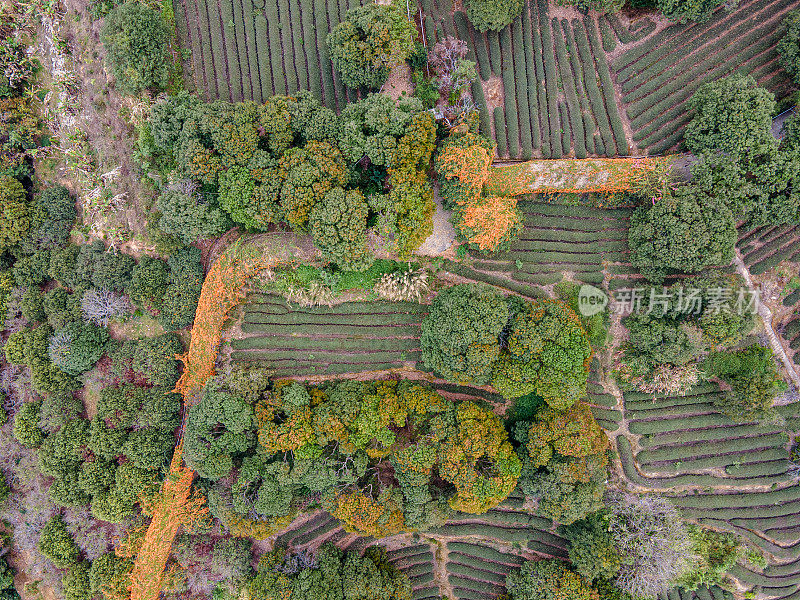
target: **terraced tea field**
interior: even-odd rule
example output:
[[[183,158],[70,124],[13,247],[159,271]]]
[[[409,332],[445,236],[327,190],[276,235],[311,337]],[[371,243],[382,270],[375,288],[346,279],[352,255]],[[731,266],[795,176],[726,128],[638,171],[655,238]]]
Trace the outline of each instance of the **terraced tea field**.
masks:
[[[359,4],[356,0],[296,0],[233,0],[229,2],[214,0],[182,0],[174,2],[180,47],[191,49],[191,61],[196,91],[207,98],[231,101],[253,100],[260,103],[270,96],[291,94],[300,90],[311,90],[329,108],[340,110],[346,102],[357,98],[357,93],[344,87],[335,75],[329,56],[326,38],[330,30],[343,19],[347,10]]]
[[[453,0],[422,0],[425,32],[429,45],[449,34],[467,41],[471,51],[469,58],[477,62],[480,81],[472,84],[472,93],[480,112],[482,132],[496,140],[500,157],[529,159],[535,154],[547,158],[629,155],[629,147],[615,97],[611,75],[601,43],[596,21],[588,17],[566,19],[552,18],[545,0],[526,0],[521,17],[500,32],[481,33],[475,30],[462,11],[453,12]],[[496,92],[502,83],[502,96]]]
[[[248,299],[241,325],[242,337],[232,340],[231,361],[236,362],[255,362],[274,371],[276,376],[301,375],[324,375],[383,370],[415,365],[419,357],[419,329],[421,320],[426,313],[425,305],[410,303],[368,302],[352,302],[329,307],[289,307],[282,296],[255,294]]]
[[[565,273],[579,282],[601,285],[607,280],[612,288],[630,285],[629,276],[636,273],[628,264],[627,225],[631,213],[631,209],[599,209],[587,207],[550,204],[534,200],[521,200],[518,205],[524,216],[524,228],[518,240],[514,241],[508,251],[485,255],[475,254],[469,266],[449,262],[444,269],[454,274],[478,281],[483,281],[533,297],[542,293],[533,286],[545,286],[562,280]]]
[[[624,35],[618,39],[624,47],[612,53],[611,67],[621,94],[621,99],[633,130],[633,139],[638,147],[652,154],[666,153],[680,145],[685,127],[693,116],[687,103],[696,90],[705,82],[717,80],[733,73],[750,74],[763,86],[774,92],[779,99],[787,96],[791,89],[790,80],[777,63],[776,45],[783,34],[782,21],[788,11],[798,6],[794,0],[742,0],[731,13],[720,7],[706,23],[672,25],[639,40]]]

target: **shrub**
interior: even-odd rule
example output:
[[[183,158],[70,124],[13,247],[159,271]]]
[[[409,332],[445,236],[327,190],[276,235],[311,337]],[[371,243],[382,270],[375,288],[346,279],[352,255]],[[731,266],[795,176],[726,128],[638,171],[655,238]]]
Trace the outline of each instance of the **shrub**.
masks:
[[[522,0],[503,0],[499,1],[481,0],[466,0],[465,5],[467,18],[478,31],[483,32],[490,30],[498,31],[509,25],[522,12],[523,4]]]
[[[91,369],[104,353],[109,338],[107,330],[90,323],[84,324],[73,322],[61,329],[52,336],[48,348],[48,356],[53,364],[68,375],[77,376]]]
[[[352,88],[366,88],[377,89],[383,85],[393,64],[389,61],[396,60],[399,64],[410,55],[413,49],[413,27],[400,3],[395,2],[387,6],[369,3],[349,10],[344,20],[333,28],[327,38],[327,43],[333,65],[345,85]]]
[[[166,51],[168,47],[169,34],[159,14],[151,8],[137,2],[128,2],[114,8],[105,19],[100,38],[105,47],[107,63],[115,79],[118,89],[125,94],[135,95],[146,89],[157,91],[166,87],[169,80],[169,61]]]
[[[500,335],[508,320],[509,308],[504,297],[487,286],[465,285],[456,285],[441,291],[435,298],[428,314],[422,322],[420,342],[423,360],[427,368],[432,369],[448,380],[467,383],[484,384],[490,380],[492,366],[500,354]]]
[[[320,250],[323,259],[329,260],[344,270],[366,270],[375,258],[368,251],[366,243],[368,206],[361,192],[357,190],[347,190],[337,187],[330,190],[312,209],[310,219],[310,229],[315,244]]]
[[[423,268],[416,270],[407,270],[391,273],[384,273],[373,289],[378,296],[386,300],[398,302],[422,302],[429,292],[428,275],[427,271]]]
[[[800,86],[800,10],[794,10],[789,13],[783,22],[786,32],[778,44],[777,48],[780,58],[780,64],[789,76],[792,77],[796,85]]]
[[[63,520],[60,515],[56,515],[49,520],[42,530],[40,536],[37,546],[38,550],[47,558],[51,560],[58,568],[69,568],[78,563],[80,554],[79,550],[72,537],[69,533]]]
[[[526,561],[519,570],[508,574],[506,578],[506,586],[512,600],[599,600],[598,592],[588,586],[584,579],[569,569],[565,563],[559,560],[549,559],[550,560]]]
[[[108,325],[110,321],[122,317],[130,311],[131,307],[129,302],[125,296],[116,292],[102,289],[90,289],[83,294],[81,302],[81,311],[85,320],[96,325],[104,326]]]
[[[19,181],[7,175],[0,175],[0,250],[6,250],[17,244],[28,232],[30,225],[29,210],[25,202],[25,193],[24,189]]]
[[[231,225],[230,219],[226,215],[216,204],[206,200],[201,200],[201,196],[197,192],[187,193],[176,190],[168,189],[156,199],[156,208],[161,214],[158,224],[163,232],[176,237],[186,244],[191,244],[199,239],[214,238],[224,233]]]

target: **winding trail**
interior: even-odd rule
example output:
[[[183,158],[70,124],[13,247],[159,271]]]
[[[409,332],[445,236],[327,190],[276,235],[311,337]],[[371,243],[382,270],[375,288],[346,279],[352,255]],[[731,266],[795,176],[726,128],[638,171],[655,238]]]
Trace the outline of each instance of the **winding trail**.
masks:
[[[762,320],[765,332],[768,338],[774,354],[780,358],[786,369],[796,388],[800,389],[800,377],[792,364],[772,326],[772,312],[760,299],[759,294],[755,294],[755,308]],[[751,275],[744,262],[738,249],[735,252],[734,263],[739,274],[744,278],[748,288],[753,291],[757,291],[752,281]]]

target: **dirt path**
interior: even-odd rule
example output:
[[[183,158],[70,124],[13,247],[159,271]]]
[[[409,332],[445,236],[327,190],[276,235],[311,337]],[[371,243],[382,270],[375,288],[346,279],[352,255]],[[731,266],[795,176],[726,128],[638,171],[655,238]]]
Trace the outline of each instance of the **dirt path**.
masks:
[[[772,312],[760,299],[758,293],[755,296],[755,304],[756,310],[763,322],[765,332],[775,355],[783,362],[785,368],[795,387],[800,389],[800,377],[792,364],[772,326]],[[750,273],[743,261],[740,252],[736,248],[734,262],[737,272],[744,278],[749,290],[757,292],[758,290],[754,286]]]

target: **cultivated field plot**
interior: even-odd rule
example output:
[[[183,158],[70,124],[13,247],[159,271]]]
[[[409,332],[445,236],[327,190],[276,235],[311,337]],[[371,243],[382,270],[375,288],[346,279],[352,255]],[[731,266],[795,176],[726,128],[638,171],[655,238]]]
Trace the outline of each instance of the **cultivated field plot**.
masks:
[[[551,204],[522,199],[518,205],[525,218],[524,228],[519,239],[512,243],[510,250],[489,255],[475,255],[470,267],[452,263],[445,264],[445,269],[455,274],[478,281],[482,281],[532,297],[542,294],[533,286],[543,286],[559,282],[567,275],[576,281],[598,285],[606,281],[605,271],[621,277],[619,286],[629,285],[626,275],[634,273],[628,263],[627,227],[631,209],[600,209],[588,207]]]
[[[633,140],[640,149],[647,149],[649,154],[664,154],[681,143],[685,127],[693,115],[686,103],[703,83],[719,79],[735,72],[754,75],[759,84],[773,91],[779,99],[785,97],[790,91],[790,80],[778,66],[776,46],[784,32],[781,23],[788,11],[797,6],[796,0],[742,0],[733,12],[719,8],[707,23],[672,25],[638,41],[623,35],[620,41],[625,47],[614,52],[615,57],[611,63],[633,131]],[[614,31],[622,31],[619,25]]]
[[[674,501],[686,516],[709,526],[731,530],[744,536],[771,556],[770,564],[763,571],[742,562],[730,572],[746,587],[767,597],[796,599],[800,594],[800,528],[797,514],[800,509],[800,486],[788,473],[788,431],[798,431],[798,404],[778,406],[779,423],[737,423],[715,411],[712,398],[719,393],[713,384],[705,384],[680,397],[659,397],[638,393],[625,393],[624,398],[624,416],[630,436],[617,436],[617,447],[625,476],[634,486],[674,496]]]
[[[255,362],[274,371],[275,376],[304,375],[327,375],[382,370],[414,365],[419,358],[420,323],[427,311],[427,306],[413,303],[367,302],[349,302],[330,307],[289,307],[284,297],[270,294],[252,294],[246,303],[241,329],[245,337],[232,340],[231,361],[236,362]]]
[[[625,417],[631,434],[638,436],[638,450],[634,457],[639,471],[648,481],[648,486],[662,488],[680,485],[721,486],[769,485],[787,483],[788,451],[787,447],[788,439],[783,424],[738,423],[719,413],[712,403],[719,394],[716,384],[709,383],[695,388],[685,396],[667,397],[654,397],[649,394],[630,392],[624,394]],[[619,437],[618,442],[621,455],[630,456],[629,440]]]
[[[386,547],[388,561],[408,575],[412,585],[414,600],[437,599],[443,596],[466,600],[484,600],[505,596],[505,575],[531,557],[550,558],[567,558],[566,543],[556,532],[552,522],[524,510],[522,493],[515,491],[504,503],[484,515],[458,514],[444,526],[418,535],[402,534],[379,540],[350,534],[343,530],[339,521],[322,511],[291,526],[277,538],[277,543],[297,549],[310,547],[314,548],[325,542],[332,542],[344,549],[360,550],[374,543]],[[732,595],[716,587],[690,592],[680,589],[671,590],[659,600],[731,600]]]
[[[426,38],[430,44],[449,34],[467,41],[471,50],[469,59],[477,61],[480,81],[473,84],[472,93],[480,112],[482,132],[497,139],[499,157],[530,159],[533,155],[551,159],[569,155],[584,159],[588,155],[629,155],[628,144],[618,110],[611,76],[595,20],[589,17],[568,19],[551,18],[545,0],[526,1],[521,17],[500,32],[478,33],[460,10],[454,14],[452,0],[422,0]]]
[[[754,229],[740,228],[737,248],[750,272],[756,277],[769,274],[770,270],[785,262],[793,263],[795,272],[797,274],[797,265],[800,261],[800,241],[798,235],[800,228],[792,225],[770,227],[766,226]],[[800,321],[797,317],[797,308],[790,320],[782,318],[780,324],[774,323],[778,335],[782,337],[795,364],[800,364]],[[800,303],[800,289],[787,294],[781,304],[786,307],[797,307]]]
[[[175,13],[181,47],[190,49],[196,91],[210,99],[233,101],[251,100],[260,103],[270,96],[290,94],[302,90],[311,90],[329,108],[340,110],[349,99],[356,99],[356,92],[345,88],[334,73],[325,40],[330,29],[340,22],[348,9],[361,4],[355,0],[192,0],[175,0]]]

